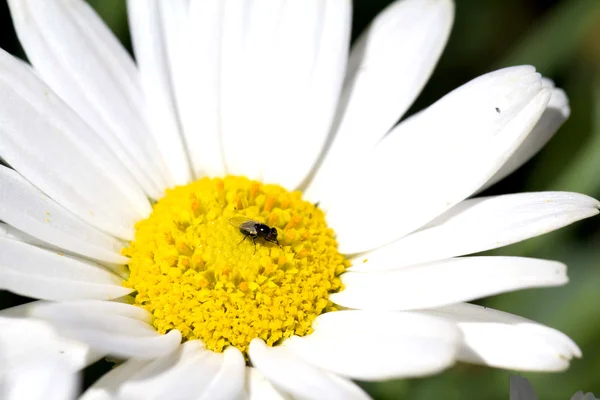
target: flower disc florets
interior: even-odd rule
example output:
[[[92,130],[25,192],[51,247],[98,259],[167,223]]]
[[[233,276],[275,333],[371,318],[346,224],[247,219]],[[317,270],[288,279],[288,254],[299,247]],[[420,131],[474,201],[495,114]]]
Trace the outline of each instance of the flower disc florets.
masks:
[[[293,335],[306,335],[312,332],[311,323],[320,313],[336,310],[327,297],[341,289],[340,274],[350,265],[338,251],[333,231],[327,227],[323,212],[315,205],[301,199],[301,192],[290,192],[277,185],[266,185],[240,177],[229,177],[222,179],[203,178],[188,185],[168,190],[164,198],[157,202],[150,217],[137,224],[135,239],[123,253],[130,257],[130,276],[125,285],[136,290],[135,302],[153,315],[153,324],[159,332],[164,333],[177,328],[186,340],[201,339],[209,349],[219,352],[230,344],[245,353],[251,340],[258,337],[272,346]],[[258,238],[255,243],[229,223],[233,217],[243,217],[262,222],[277,229],[279,245]]]

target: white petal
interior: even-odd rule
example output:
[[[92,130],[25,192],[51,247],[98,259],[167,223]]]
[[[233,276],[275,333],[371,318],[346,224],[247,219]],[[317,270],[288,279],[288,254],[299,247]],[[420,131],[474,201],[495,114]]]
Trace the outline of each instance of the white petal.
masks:
[[[457,304],[437,309],[422,311],[427,314],[443,318],[455,323],[463,334],[463,342],[458,357],[462,361],[508,369],[538,371],[560,371],[567,368],[572,357],[581,357],[581,351],[573,341],[561,332],[518,316],[471,304]]]
[[[139,307],[120,303],[93,301],[83,301],[47,304],[39,307],[32,311],[32,316],[50,321],[59,331],[64,336],[87,343],[92,349],[118,357],[144,359],[152,359],[166,355],[175,350],[181,341],[181,335],[179,331],[173,330],[164,335],[159,334],[149,323],[149,314]]]
[[[64,249],[51,245],[21,231],[9,225],[0,222],[0,237],[3,238],[19,241],[56,253],[64,253]],[[120,264],[102,263],[101,265],[113,272],[117,275],[126,280],[129,275],[129,269],[124,265]],[[71,253],[67,253],[77,258],[79,257]]]
[[[449,94],[424,111],[403,122],[380,142],[374,152],[367,154],[340,179],[331,182],[322,204],[326,210],[328,223],[336,231],[341,252],[356,253],[381,246],[401,237],[423,225],[476,191],[499,169],[532,129],[545,108],[550,96],[550,90],[542,88],[541,78],[531,66],[504,69],[481,76]],[[494,109],[498,107],[503,111],[499,114]]]
[[[382,309],[387,310],[404,310],[430,308],[471,300],[506,292],[528,288],[564,285],[568,282],[565,265],[559,262],[519,257],[466,257],[438,261],[426,264],[391,271],[362,273],[358,272],[346,272],[341,277],[345,290],[331,295],[330,299],[335,303],[345,307],[372,310]]]
[[[79,400],[115,400],[119,399],[119,391],[122,385],[128,381],[138,371],[151,363],[150,361],[145,361],[134,359],[130,359],[107,372],[83,393]]]
[[[191,179],[191,172],[186,150],[182,136],[175,97],[173,76],[176,60],[181,49],[181,30],[185,20],[188,0],[174,0],[166,1],[150,0],[127,0],[129,22],[133,45],[143,87],[148,100],[148,113],[153,134],[171,175],[171,183],[180,184],[187,184]]]
[[[249,367],[246,370],[246,377],[248,400],[293,400],[290,395],[273,386],[262,373],[257,368]]]
[[[166,182],[161,175],[164,171],[156,144],[151,138],[143,114],[144,99],[139,84],[139,78],[131,58],[109,29],[86,2],[79,0],[61,0],[48,2],[43,0],[10,0],[9,4],[17,33],[26,53],[36,70],[49,86],[79,114],[103,139],[113,152],[130,171],[146,192],[154,197],[160,196]]]
[[[534,390],[530,382],[525,378],[513,375],[510,375],[510,400],[538,400]]]
[[[376,17],[367,31],[362,34],[353,47],[334,126],[335,136],[321,168],[306,195],[319,201],[319,193],[325,190],[323,175],[333,177],[337,175],[341,166],[355,161],[365,150],[371,148],[392,128],[411,105],[429,78],[440,56],[448,38],[454,17],[454,5],[452,0],[404,0],[394,2]]]
[[[545,79],[543,81],[544,86],[552,89],[551,97],[547,107],[540,119],[531,132],[516,151],[510,157],[502,167],[480,190],[481,191],[497,182],[512,173],[540,151],[553,136],[570,115],[570,110],[568,98],[564,91],[560,89],[555,89],[552,81]]]
[[[245,385],[245,359],[241,352],[236,347],[227,347],[223,353],[223,358],[222,365],[220,370],[207,388],[202,392],[201,400],[234,400],[246,398],[244,389]]]
[[[51,252],[59,254],[66,254],[74,258],[79,259],[78,255],[67,251],[60,247],[54,246],[46,242],[40,240],[32,236],[9,225],[0,222],[0,237],[18,241],[32,245],[39,248],[48,250]],[[99,265],[110,270],[118,276],[124,279],[127,279],[129,275],[129,269],[124,264],[116,264],[101,262]]]
[[[202,393],[215,377],[221,367],[223,360],[223,354],[206,350],[200,341],[188,341],[182,345],[174,352],[168,356],[157,359],[140,369],[123,384],[119,391],[119,396],[124,399],[140,398],[147,399],[164,399],[172,397],[177,392],[177,398],[182,400],[189,399],[199,399]]]
[[[274,347],[269,347],[260,339],[256,338],[250,343],[249,354],[253,366],[257,368],[274,384],[298,399],[337,399],[341,400],[350,399],[369,399],[365,392],[357,386],[349,381],[343,380],[348,385],[340,385],[339,381],[332,380],[328,373],[306,362],[284,347],[280,346]]]
[[[0,219],[33,236],[54,246],[91,258],[111,263],[126,264],[129,258],[120,255],[124,243],[98,230],[84,222],[63,208],[26,180],[14,170],[0,166]]]
[[[190,341],[182,345],[173,353],[161,358],[150,362],[131,359],[106,374],[89,388],[79,400],[138,399],[159,399],[172,398],[175,393],[178,400],[192,399],[229,400],[244,399],[245,362],[240,352],[234,348],[229,348],[222,354],[214,353],[203,348],[198,341]],[[216,364],[222,364],[221,369],[215,369]]]
[[[311,335],[303,337],[294,336],[284,342],[283,346],[291,350],[298,356],[319,367],[337,374],[354,379],[377,381],[395,378],[421,376],[436,373],[453,365],[461,334],[451,325],[439,319],[408,313],[390,312],[342,311],[323,314],[315,319],[313,323],[314,331]]]
[[[244,389],[246,373],[245,361],[240,351],[232,347],[226,349],[223,354],[217,354],[203,349],[192,342],[187,342],[173,353],[154,361],[144,361],[131,359],[104,375],[85,392],[79,400],[139,399],[171,398],[175,392],[180,400],[189,399],[222,400],[242,400],[247,398]],[[222,358],[222,368],[215,373],[211,362]],[[205,372],[210,372],[210,376],[204,376]],[[198,387],[202,382],[204,389]],[[262,400],[267,397],[257,397]],[[198,391],[193,390],[196,385]],[[212,377],[212,381],[206,382]]]
[[[173,0],[168,2],[158,2],[161,8],[160,10],[162,18],[164,41],[166,44],[167,56],[169,60],[169,65],[175,66],[181,60],[180,56],[185,28],[185,26],[188,20],[191,0]],[[175,77],[171,76],[172,80]]]
[[[44,358],[49,359],[60,359],[73,370],[82,369],[99,359],[101,355],[90,352],[89,348],[84,344],[58,336],[55,331],[48,323],[25,317],[18,317],[10,314],[17,313],[21,310],[5,309],[0,317],[0,364],[7,368]]]
[[[10,369],[0,374],[0,395],[3,400],[67,400],[76,398],[79,390],[79,377],[75,372],[72,367],[59,358],[39,358]]]
[[[463,201],[435,219],[418,231],[390,244],[353,259],[352,271],[376,271],[394,269],[415,264],[479,252],[508,245],[558,229],[579,220],[598,214],[600,206],[600,202],[582,194],[563,192],[540,192],[538,193],[525,193],[470,199]]]
[[[187,22],[182,30],[181,45],[183,49],[179,55],[181,61],[174,72],[175,92],[185,139],[193,171],[197,175],[222,176],[226,174],[221,143],[221,127],[220,106],[222,33],[224,16],[225,1],[219,0],[210,1],[192,1],[189,6],[189,13]]]
[[[231,173],[280,184],[289,189],[297,187],[305,178],[319,155],[327,137],[341,86],[347,58],[350,24],[350,2],[346,0],[307,0],[299,2],[274,2],[265,0],[243,5],[236,2],[226,2],[224,13],[222,39],[221,89],[222,139],[227,170]]]
[[[29,181],[65,208],[87,222],[113,235],[127,239],[133,238],[133,226],[136,221],[147,216],[151,212],[150,204],[129,173],[115,157],[112,152],[92,130],[46,86],[38,78],[32,71],[7,53],[0,51],[0,101],[3,105],[0,109],[0,118],[3,122],[0,131],[3,139],[0,143],[0,153],[5,160]]]
[[[0,237],[19,241],[30,244],[35,246],[52,250],[58,252],[62,250],[57,247],[51,245],[38,239],[19,230],[10,225],[4,223],[0,223]]]
[[[87,298],[108,300],[121,297],[133,291],[122,286],[122,278],[93,263],[67,256],[14,240],[0,237],[0,288],[26,296],[49,300],[71,300]]]

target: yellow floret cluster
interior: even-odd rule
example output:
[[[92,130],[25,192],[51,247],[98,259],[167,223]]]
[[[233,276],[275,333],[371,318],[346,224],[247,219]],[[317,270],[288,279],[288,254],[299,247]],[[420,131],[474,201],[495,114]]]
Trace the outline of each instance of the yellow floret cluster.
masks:
[[[259,337],[272,346],[293,335],[303,336],[312,333],[311,323],[317,315],[336,310],[328,297],[341,289],[340,275],[350,264],[338,253],[333,231],[327,227],[323,212],[315,205],[303,200],[300,192],[290,192],[277,185],[267,185],[244,178],[230,176],[223,179],[204,178],[187,185],[168,190],[164,198],[155,204],[151,216],[137,224],[135,239],[123,253],[130,258],[130,276],[125,285],[136,290],[135,302],[153,315],[153,324],[159,332],[164,333],[177,328],[186,340],[201,339],[209,350],[220,352],[228,346],[235,346],[245,354],[252,339]],[[259,221],[277,229],[280,246],[258,238],[255,244],[229,222],[232,217],[244,217]]]

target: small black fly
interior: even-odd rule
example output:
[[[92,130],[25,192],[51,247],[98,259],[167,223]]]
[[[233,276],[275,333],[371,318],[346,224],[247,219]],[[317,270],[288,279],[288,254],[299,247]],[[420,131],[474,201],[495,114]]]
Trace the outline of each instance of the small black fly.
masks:
[[[256,251],[256,240],[261,238],[268,242],[274,243],[281,247],[277,239],[278,233],[276,228],[270,227],[262,222],[243,217],[234,217],[229,220],[229,223],[240,231],[245,236],[239,244],[249,237],[252,239],[255,246],[255,253]]]

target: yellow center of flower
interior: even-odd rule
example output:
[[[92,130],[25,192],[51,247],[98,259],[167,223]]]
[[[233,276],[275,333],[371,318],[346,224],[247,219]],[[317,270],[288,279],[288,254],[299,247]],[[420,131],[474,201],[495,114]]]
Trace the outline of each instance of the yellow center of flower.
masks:
[[[149,218],[137,223],[135,239],[123,253],[130,257],[130,276],[124,285],[136,290],[135,302],[153,315],[153,326],[163,334],[177,328],[186,340],[201,339],[209,349],[219,352],[231,344],[245,353],[251,340],[259,336],[271,347],[293,335],[306,335],[312,332],[311,324],[316,316],[335,309],[328,296],[342,289],[339,276],[350,264],[338,251],[333,231],[327,227],[323,213],[317,206],[303,200],[300,192],[290,192],[277,185],[266,185],[240,177],[229,176],[223,179],[204,178],[187,185],[168,190],[165,197],[156,203]],[[266,240],[264,236],[252,237],[254,232],[238,225],[245,217],[277,229],[277,243]]]

